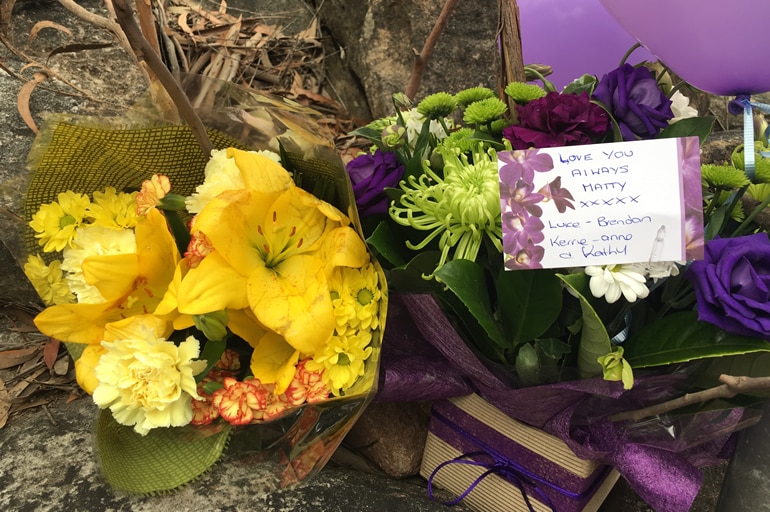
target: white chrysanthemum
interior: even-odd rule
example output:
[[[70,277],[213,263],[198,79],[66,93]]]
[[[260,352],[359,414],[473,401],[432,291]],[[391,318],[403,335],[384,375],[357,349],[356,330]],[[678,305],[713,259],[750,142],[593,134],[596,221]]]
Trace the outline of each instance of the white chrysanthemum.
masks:
[[[188,424],[193,416],[191,404],[192,397],[200,400],[194,376],[205,368],[205,361],[194,361],[199,355],[199,341],[191,336],[177,346],[173,343],[156,337],[152,330],[144,330],[144,338],[114,340],[101,343],[105,350],[93,371],[98,383],[93,393],[93,400],[101,408],[110,408],[113,416],[118,423],[134,427],[137,434],[146,435],[151,428],[181,426]]]
[[[671,108],[674,116],[668,123],[671,124],[682,119],[698,116],[698,111],[689,105],[690,100],[679,91],[677,89],[670,99],[672,102]]]
[[[209,161],[206,166],[204,182],[196,188],[195,192],[185,200],[186,209],[191,213],[197,214],[215,197],[226,190],[237,190],[245,188],[245,184],[241,172],[234,159],[227,157],[227,149],[222,150],[213,150]],[[258,151],[257,153],[280,164],[280,157],[272,151]]]
[[[76,295],[78,303],[87,303],[94,304],[103,303],[105,299],[96,287],[87,282],[82,270],[82,265],[85,259],[91,256],[100,256],[136,253],[136,238],[132,229],[115,229],[93,225],[84,225],[77,229],[72,245],[64,250],[61,269],[67,273],[66,278],[69,288]]]
[[[608,303],[614,303],[623,295],[628,302],[634,302],[639,298],[648,297],[649,291],[646,285],[646,279],[636,265],[618,265],[614,264],[602,266],[588,266],[583,270],[590,278],[589,287],[593,296],[598,298],[604,296]]]

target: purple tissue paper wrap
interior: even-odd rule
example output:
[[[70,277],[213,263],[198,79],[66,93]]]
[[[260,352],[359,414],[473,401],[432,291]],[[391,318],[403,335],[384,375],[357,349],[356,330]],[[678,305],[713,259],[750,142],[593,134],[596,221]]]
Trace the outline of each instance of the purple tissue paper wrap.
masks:
[[[624,393],[621,383],[595,378],[524,388],[512,388],[499,380],[464,343],[432,295],[421,294],[393,294],[389,301],[401,308],[394,318],[389,310],[389,323],[383,342],[382,366],[384,375],[378,400],[405,401],[447,398],[475,392],[509,416],[559,437],[581,458],[613,465],[640,496],[655,510],[671,512],[687,512],[701,487],[702,475],[698,468],[717,464],[732,452],[728,434],[717,433],[735,431],[743,412],[738,408],[712,426],[716,432],[710,441],[682,451],[672,451],[631,439],[621,423],[610,422],[605,416],[619,410],[638,408],[637,404],[660,399],[662,388],[674,393],[683,376],[667,375],[638,378],[633,389]],[[396,384],[403,379],[408,384]],[[427,342],[432,348],[421,346]],[[418,374],[407,377],[410,372]]]

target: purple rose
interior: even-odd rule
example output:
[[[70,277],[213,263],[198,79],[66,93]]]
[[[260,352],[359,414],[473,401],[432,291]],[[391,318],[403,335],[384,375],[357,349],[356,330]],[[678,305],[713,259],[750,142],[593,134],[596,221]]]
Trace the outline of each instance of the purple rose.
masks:
[[[504,128],[503,136],[511,142],[513,149],[543,148],[587,144],[595,142],[597,138],[605,134],[609,128],[609,117],[601,107],[590,102],[587,94],[560,94],[556,92],[550,92],[544,97],[530,101],[525,106],[516,106],[520,123]]]
[[[593,97],[605,105],[617,121],[624,140],[648,139],[656,136],[660,131],[668,125],[668,121],[674,117],[671,107],[672,103],[661,90],[651,72],[645,67],[634,67],[627,63],[609,73],[604,75],[594,91]]]
[[[717,238],[708,242],[705,247],[705,259],[692,262],[687,274],[688,278],[694,283],[699,319],[714,324],[730,333],[742,335],[763,337],[770,340],[770,240],[765,232],[752,235],[734,238]]]
[[[357,206],[361,217],[379,213],[386,213],[388,208],[388,200],[384,192],[384,188],[395,187],[403,175],[404,167],[398,162],[395,153],[382,151],[377,149],[373,154],[369,153],[363,154],[355,158],[347,164],[347,170],[352,183]]]

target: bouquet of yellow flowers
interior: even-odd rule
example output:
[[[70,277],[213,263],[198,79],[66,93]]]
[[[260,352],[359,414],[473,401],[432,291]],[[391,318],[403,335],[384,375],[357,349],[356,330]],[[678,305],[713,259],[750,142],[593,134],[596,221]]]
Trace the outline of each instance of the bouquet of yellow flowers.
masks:
[[[257,434],[245,429],[245,442],[232,444],[241,452],[274,452],[283,484],[294,482],[321,468],[373,392],[387,304],[386,284],[360,233],[355,207],[342,163],[327,148],[300,147],[288,128],[290,116],[312,115],[301,108],[233,88],[242,96],[236,108],[211,109],[210,116],[224,115],[236,132],[266,137],[265,125],[284,129],[259,150],[248,150],[242,142],[215,130],[209,132],[215,148],[206,161],[186,127],[176,125],[116,130],[71,121],[52,122],[32,153],[34,172],[27,201],[30,228],[25,272],[47,306],[34,320],[41,332],[66,343],[75,358],[76,380],[102,410],[97,431],[97,448],[107,479],[116,487],[130,492],[149,493],[173,489],[198,476],[217,460],[237,427],[256,424]]]

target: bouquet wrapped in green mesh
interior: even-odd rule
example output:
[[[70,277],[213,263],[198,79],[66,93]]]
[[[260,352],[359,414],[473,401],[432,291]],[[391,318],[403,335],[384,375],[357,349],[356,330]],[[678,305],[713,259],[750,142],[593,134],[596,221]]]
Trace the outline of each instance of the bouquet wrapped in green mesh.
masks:
[[[35,143],[30,159],[33,175],[25,202],[28,220],[26,273],[47,306],[34,320],[41,332],[66,343],[74,357],[78,383],[101,409],[96,433],[97,451],[106,477],[115,488],[139,494],[169,491],[199,476],[218,460],[227,444],[235,455],[254,455],[265,464],[273,464],[282,486],[299,480],[322,468],[374,391],[388,293],[382,272],[363,241],[346,171],[308,109],[231,85],[190,76],[186,92],[192,97],[207,97],[208,108],[198,107],[214,149],[207,160],[187,126],[152,122],[146,114],[138,123],[124,120],[120,127],[100,125],[91,119],[51,118]]]

